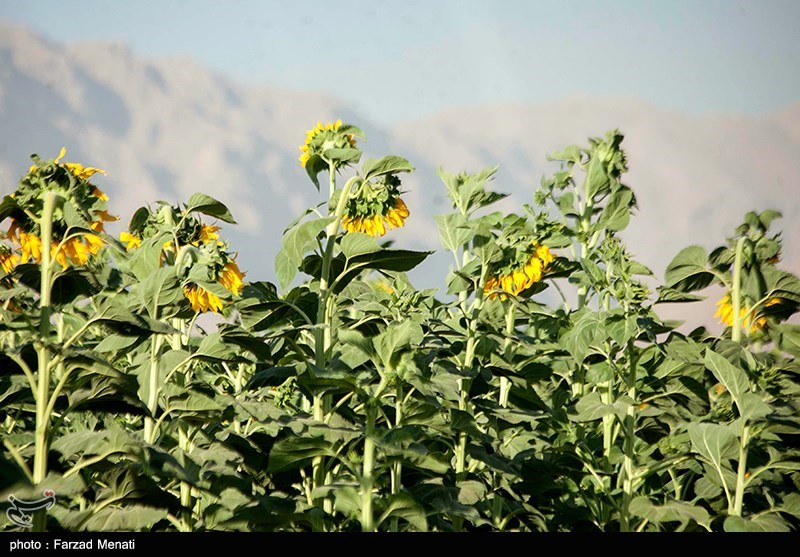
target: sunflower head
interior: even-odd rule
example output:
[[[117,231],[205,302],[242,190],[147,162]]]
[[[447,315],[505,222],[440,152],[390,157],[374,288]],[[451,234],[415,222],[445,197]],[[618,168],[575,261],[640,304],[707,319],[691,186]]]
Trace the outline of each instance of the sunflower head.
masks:
[[[4,274],[8,274],[12,272],[15,267],[19,264],[20,260],[19,256],[8,246],[4,244],[0,244],[0,270],[2,270]]]
[[[40,225],[46,194],[56,194],[59,200],[55,207],[52,218],[51,257],[65,269],[70,265],[78,266],[87,264],[90,258],[98,254],[103,244],[104,224],[119,219],[107,211],[106,204],[108,197],[88,179],[97,174],[105,174],[103,170],[93,167],[86,167],[79,163],[61,161],[66,156],[66,148],[62,148],[58,156],[51,160],[42,160],[36,155],[32,156],[34,163],[20,182],[17,190],[3,201],[9,206],[8,215],[12,222],[7,237],[20,246],[20,261],[26,263],[31,259],[38,263],[42,261],[42,243]],[[91,230],[93,232],[75,232],[74,227]]]
[[[340,168],[358,160],[361,152],[356,148],[357,144],[356,137],[363,138],[363,132],[354,126],[343,124],[341,120],[323,124],[320,120],[314,127],[307,131],[304,144],[299,147],[301,154],[299,161],[302,167],[315,171],[324,169],[332,165],[336,168]]]
[[[776,297],[772,297],[763,303],[763,308],[760,312],[758,307],[751,304],[743,297],[740,304],[739,319],[741,328],[751,333],[764,329],[768,326],[767,316],[764,314],[763,309],[770,308],[774,308],[785,305],[783,299]],[[729,327],[734,327],[734,311],[732,299],[730,292],[727,292],[716,304],[717,310],[714,316],[718,318],[720,323]],[[782,314],[792,313],[792,309],[787,306],[792,304],[786,304],[789,311],[777,311],[775,316],[780,318]]]
[[[518,237],[505,238],[505,245],[501,244],[502,257],[499,261],[490,265],[490,273],[484,284],[484,294],[490,299],[499,298],[503,301],[507,299],[508,295],[517,296],[540,282],[553,261],[555,257],[547,246],[540,244],[536,240],[531,241],[529,237],[522,238]]]
[[[374,237],[382,236],[390,229],[402,227],[410,213],[401,197],[399,178],[391,174],[382,177],[372,182],[364,182],[357,192],[348,200],[342,220],[342,227],[349,232],[363,232]]]

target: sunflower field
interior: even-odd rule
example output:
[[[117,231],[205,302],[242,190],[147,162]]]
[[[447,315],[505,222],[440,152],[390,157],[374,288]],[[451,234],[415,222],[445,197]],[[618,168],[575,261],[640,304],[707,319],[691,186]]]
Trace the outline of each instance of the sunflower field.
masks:
[[[625,182],[627,163],[619,130],[551,154],[552,175],[544,177],[519,215],[492,211],[507,196],[493,188],[494,167],[473,174],[438,171],[453,211],[436,216],[442,251],[452,254],[452,267],[437,290],[417,290],[406,274],[424,264],[430,253],[391,247],[419,210],[404,201],[403,178],[415,168],[402,157],[362,158],[363,130],[336,120],[307,131],[299,160],[320,201],[287,225],[274,266],[277,285],[248,275],[224,235],[236,220],[222,203],[200,192],[175,205],[160,201],[124,217],[128,229],[117,238],[106,234],[105,225],[120,218],[98,183],[101,169],[39,156],[0,206],[0,495],[4,511],[21,501],[52,497],[55,503],[26,517],[34,531],[788,531],[800,528],[800,343],[798,276],[781,269],[781,236],[773,227],[778,211],[752,212],[711,252],[692,245],[675,254],[662,280],[632,257],[620,237],[636,206],[636,194]],[[692,304],[721,289],[717,317],[724,328],[718,336],[703,327],[685,333],[656,313],[655,304]],[[3,520],[0,530],[23,529]]]

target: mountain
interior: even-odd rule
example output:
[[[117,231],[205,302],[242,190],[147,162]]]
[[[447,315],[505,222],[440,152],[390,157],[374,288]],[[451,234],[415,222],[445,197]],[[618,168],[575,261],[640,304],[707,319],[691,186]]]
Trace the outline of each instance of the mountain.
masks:
[[[366,156],[402,155],[418,168],[404,183],[411,216],[405,229],[390,234],[398,247],[437,249],[438,236],[432,215],[450,210],[436,171],[439,165],[452,172],[501,165],[495,187],[513,195],[502,205],[511,210],[528,201],[541,176],[555,171],[546,154],[618,127],[624,134],[630,170],[624,181],[636,191],[640,209],[624,236],[636,256],[662,277],[666,264],[680,248],[695,243],[711,248],[725,241],[746,211],[779,208],[783,213],[784,267],[800,273],[800,104],[763,116],[716,114],[693,117],[630,99],[572,98],[544,105],[507,104],[458,108],[386,130],[351,110],[345,101],[321,93],[242,85],[184,58],[148,60],[136,56],[123,44],[98,43],[56,44],[24,28],[0,21],[0,194],[9,193],[27,167],[30,153],[52,158],[66,145],[69,159],[108,170],[98,181],[111,198],[110,207],[126,221],[138,206],[160,199],[180,201],[201,190],[228,204],[241,226],[225,229],[249,278],[273,279],[272,265],[282,231],[304,208],[322,201],[297,161],[304,132],[318,120],[343,119],[367,131]],[[441,286],[450,257],[439,252],[414,276],[421,286]],[[708,304],[696,307],[700,322],[711,323]]]

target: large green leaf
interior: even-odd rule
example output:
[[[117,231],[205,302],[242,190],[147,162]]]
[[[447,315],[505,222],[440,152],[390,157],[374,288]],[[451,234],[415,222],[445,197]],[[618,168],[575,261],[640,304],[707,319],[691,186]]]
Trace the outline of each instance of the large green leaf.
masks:
[[[307,221],[295,227],[284,235],[282,246],[275,259],[275,272],[282,288],[287,288],[294,278],[306,252],[317,245],[317,237],[333,219],[329,217]]]
[[[390,155],[377,160],[373,159],[366,160],[362,166],[362,171],[364,179],[368,181],[377,177],[389,174],[395,174],[401,172],[413,172],[415,169],[407,160],[401,157]]]
[[[705,508],[699,506],[676,500],[668,501],[662,505],[654,505],[647,497],[641,496],[633,499],[630,504],[629,509],[632,514],[649,521],[658,524],[665,522],[680,522],[684,523],[692,520],[709,530],[711,527],[711,518],[708,512]]]
[[[749,518],[744,518],[736,516],[730,516],[726,518],[723,527],[726,532],[787,532],[791,531],[790,526],[777,514],[763,514]]]
[[[731,425],[724,425],[712,423],[691,423],[687,427],[692,446],[695,451],[711,463],[718,469],[722,469],[723,461],[730,458],[734,455],[734,450],[737,445],[737,436]]]
[[[390,495],[386,501],[386,505],[385,509],[377,520],[378,527],[388,519],[396,517],[407,521],[418,531],[427,531],[428,529],[426,514],[423,508],[415,499],[408,495],[400,493],[401,494]]]
[[[448,250],[455,253],[472,237],[472,231],[465,217],[460,213],[453,213],[445,215],[434,215],[437,224],[442,245]]]
[[[224,204],[213,198],[205,194],[199,193],[195,193],[189,199],[187,203],[186,212],[197,212],[217,218],[227,223],[234,224],[236,223],[228,209]]]
[[[602,340],[606,338],[604,331],[605,325],[604,315],[585,309],[577,312],[572,316],[574,320],[572,326],[563,333],[560,340],[560,344],[572,355],[578,363],[582,363],[587,356],[592,352],[592,347]]]
[[[705,363],[706,367],[710,370],[718,381],[720,381],[731,395],[734,401],[741,410],[741,401],[743,394],[750,391],[750,385],[746,372],[739,367],[735,366],[722,356],[709,348],[706,350]]]
[[[708,286],[714,279],[714,275],[706,268],[707,258],[705,249],[700,246],[690,246],[681,250],[673,259],[666,268],[665,279],[666,286],[678,291],[688,291],[699,290]]]
[[[158,522],[167,518],[168,512],[164,509],[159,509],[137,505],[128,507],[104,507],[93,514],[84,524],[84,529],[91,532],[100,531],[148,531]]]

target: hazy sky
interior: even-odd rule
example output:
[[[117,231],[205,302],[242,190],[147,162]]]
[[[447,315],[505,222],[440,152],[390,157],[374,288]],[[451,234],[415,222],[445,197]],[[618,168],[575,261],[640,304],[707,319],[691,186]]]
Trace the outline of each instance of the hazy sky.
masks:
[[[58,41],[124,41],[143,57],[187,56],[245,82],[283,88],[331,92],[376,121],[389,125],[417,118],[454,106],[512,101],[545,102],[572,96],[631,96],[691,114],[710,112],[762,113],[800,100],[800,45],[797,28],[800,17],[800,0],[530,1],[385,1],[379,0],[286,2],[255,0],[0,0],[0,18],[22,23]]]

